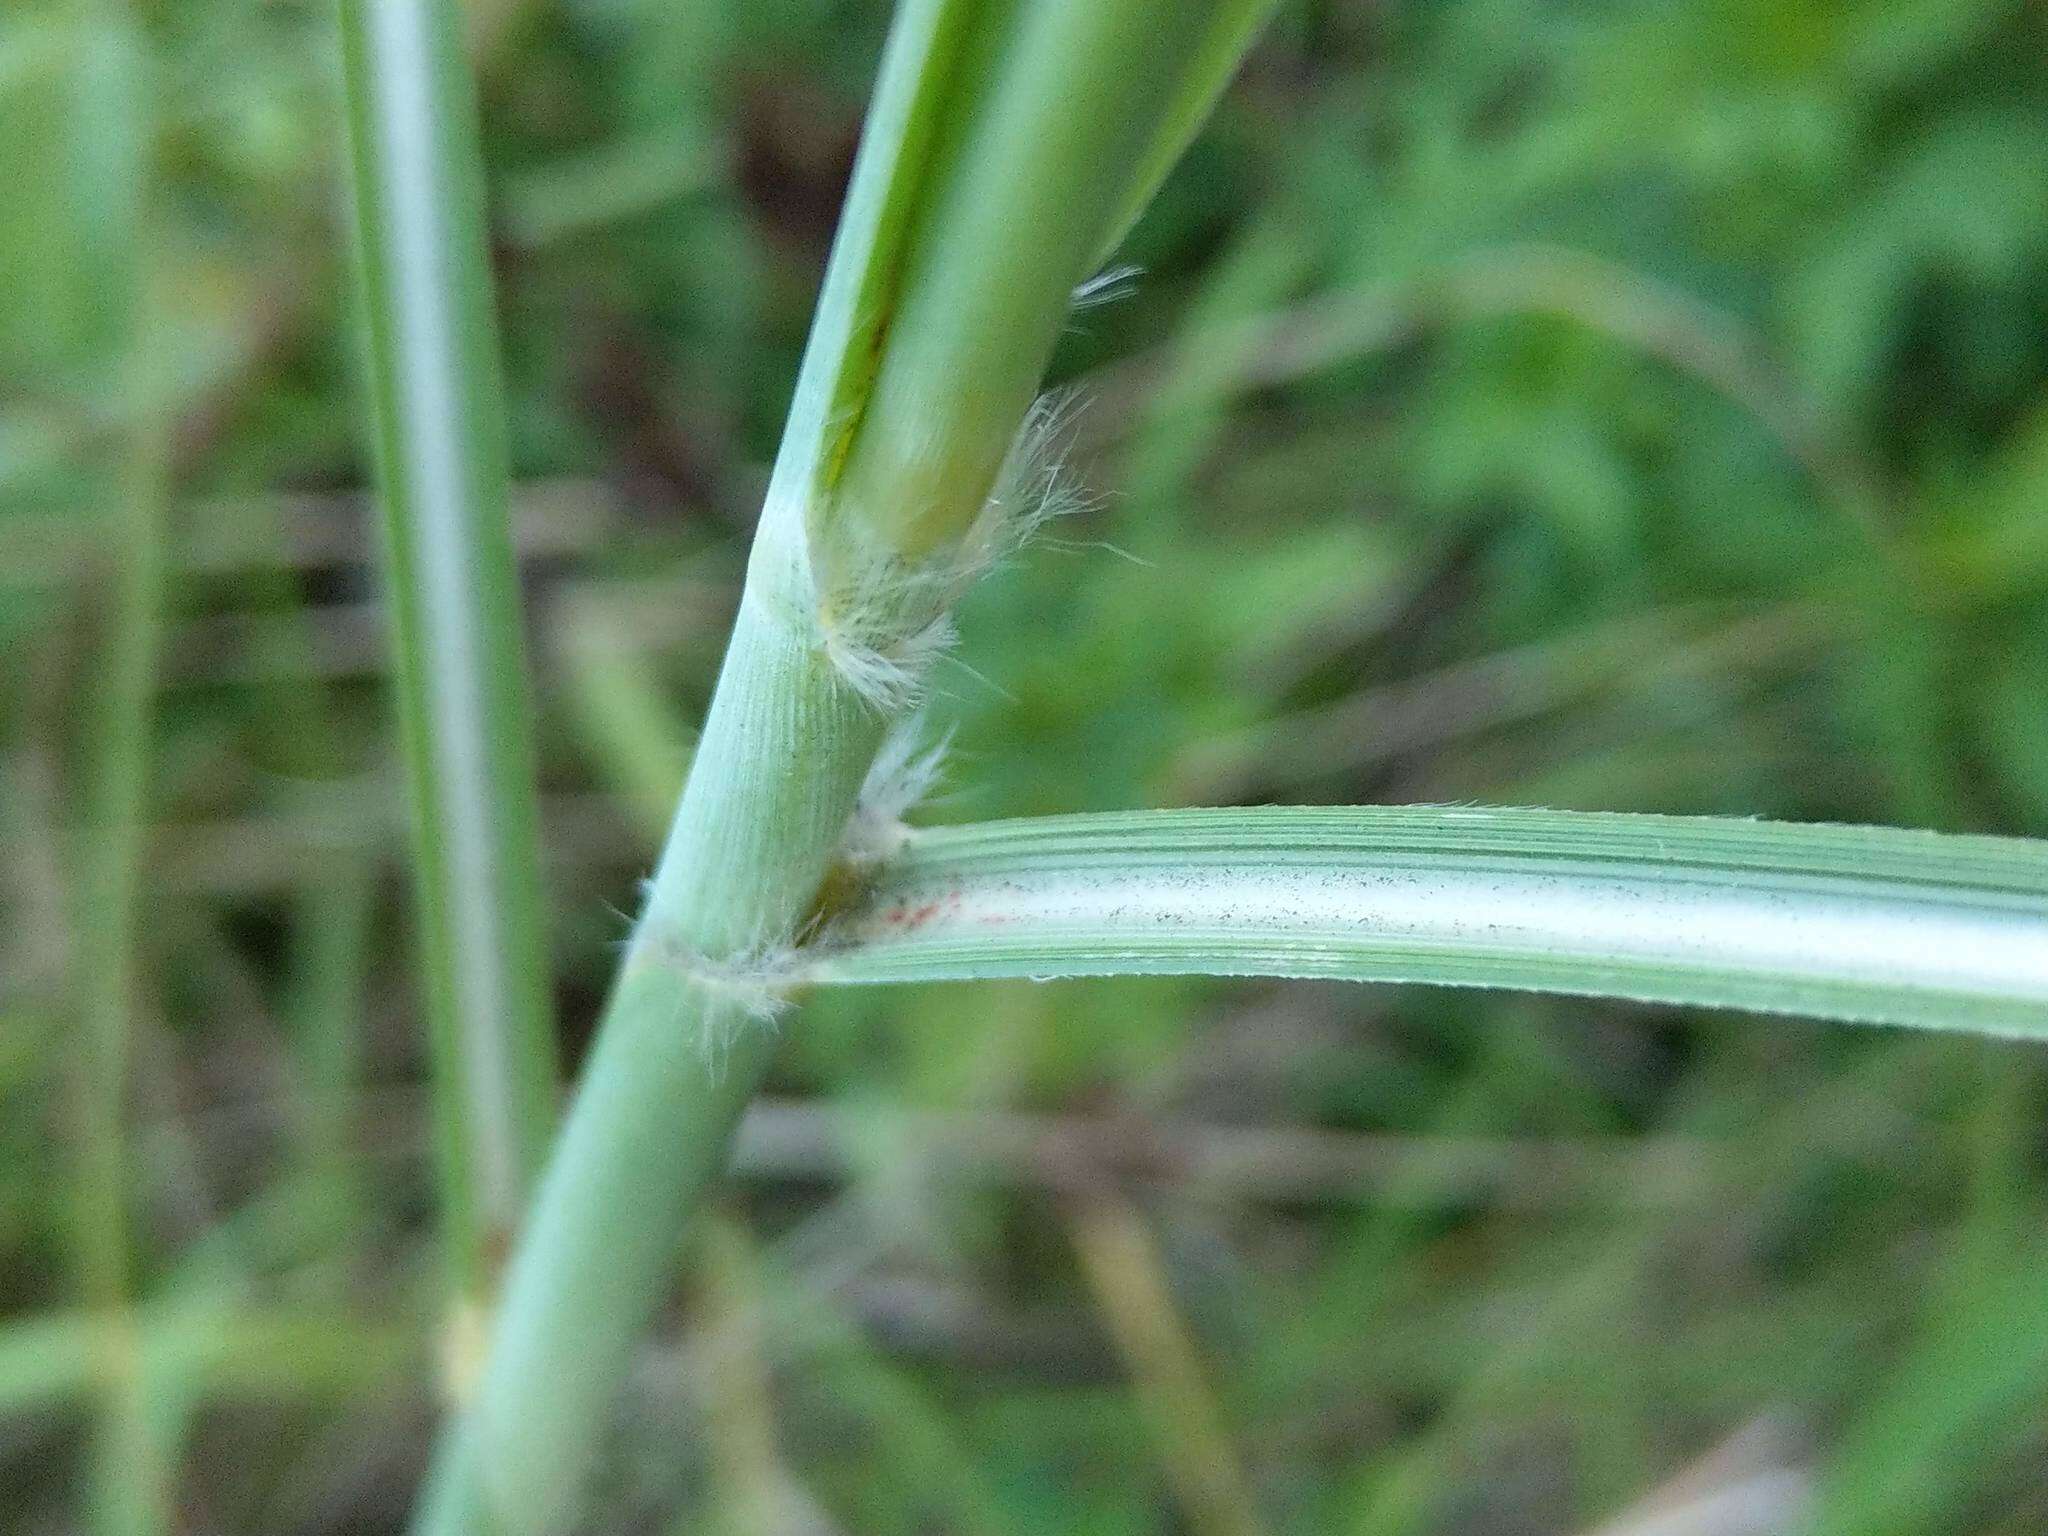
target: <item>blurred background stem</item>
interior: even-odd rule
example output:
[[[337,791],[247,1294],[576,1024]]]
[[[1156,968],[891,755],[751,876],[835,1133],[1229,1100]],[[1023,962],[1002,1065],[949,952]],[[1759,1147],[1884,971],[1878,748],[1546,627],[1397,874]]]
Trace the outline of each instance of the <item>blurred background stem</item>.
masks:
[[[1165,1475],[1195,1536],[1264,1536],[1265,1531],[1242,1459],[1225,1426],[1222,1410],[1207,1380],[1197,1350],[1170,1289],[1165,1263],[1139,1211],[1128,1202],[1101,1192],[1089,1192],[1073,1201],[1069,1221],[1079,1262],[1143,1407]]]
[[[79,341],[109,357],[110,464],[100,479],[102,544],[90,568],[100,579],[89,601],[96,637],[80,765],[73,933],[80,1024],[74,1056],[76,1189],[72,1212],[79,1285],[96,1325],[96,1372],[102,1391],[98,1430],[91,1443],[88,1508],[92,1530],[114,1536],[170,1529],[172,1455],[162,1440],[175,1429],[154,1412],[134,1310],[135,1271],[128,1213],[131,1173],[126,1125],[132,1046],[143,989],[139,947],[155,680],[162,630],[168,454],[155,362],[151,287],[149,61],[138,20],[121,4],[88,2],[78,13],[70,141],[77,160],[71,184],[79,194],[76,254],[84,270]]]
[[[363,296],[398,659],[398,689],[411,784],[420,941],[434,1051],[442,1200],[454,1277],[463,1304],[450,1328],[450,1379],[457,1392],[475,1369],[473,1346],[552,1125],[555,1067],[540,884],[537,813],[517,579],[507,524],[506,447],[474,97],[453,0],[342,0],[340,11]]]

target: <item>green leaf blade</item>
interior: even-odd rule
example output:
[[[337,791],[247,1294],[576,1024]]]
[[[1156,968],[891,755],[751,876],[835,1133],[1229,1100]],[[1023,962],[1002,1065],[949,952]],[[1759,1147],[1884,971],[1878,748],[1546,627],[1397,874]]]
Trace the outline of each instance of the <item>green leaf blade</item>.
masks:
[[[1328,808],[1260,807],[1049,818],[922,832],[870,882],[860,906],[836,919],[806,972],[816,982],[855,984],[991,977],[1144,974],[1264,975],[1519,988],[2048,1039],[2048,847],[2024,840],[1717,819],[1432,807]]]

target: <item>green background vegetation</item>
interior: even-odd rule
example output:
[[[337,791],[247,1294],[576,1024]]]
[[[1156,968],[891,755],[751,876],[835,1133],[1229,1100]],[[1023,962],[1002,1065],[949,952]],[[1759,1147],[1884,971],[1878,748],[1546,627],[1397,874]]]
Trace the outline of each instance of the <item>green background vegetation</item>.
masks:
[[[930,713],[957,734],[939,819],[1220,801],[1453,801],[1766,815],[2048,836],[2048,19],[2019,2],[1708,0],[1532,4],[1291,4],[1128,246],[1135,291],[1077,315],[1054,372],[1083,391],[1073,463],[1100,500],[971,597]],[[1159,981],[896,990],[819,999],[792,1030],[713,1236],[678,1257],[679,1292],[621,1410],[591,1529],[1009,1533],[1592,1532],[1680,1473],[1769,1511],[1760,1533],[2037,1532],[2048,1519],[2048,1274],[2039,1053],[2023,1048],[1597,1003],[1381,988]],[[135,8],[17,4],[0,29],[0,1009],[0,1528],[116,1528],[95,1461],[164,1496],[180,1531],[396,1531],[426,1455],[441,1301],[408,888],[343,199],[333,16],[318,0],[180,0]],[[881,41],[878,4],[503,0],[475,9],[512,423],[515,517],[536,681],[556,998],[570,1060],[582,1049],[707,696]],[[95,725],[137,608],[109,579],[152,504],[169,519],[143,836],[89,788]],[[98,902],[139,857],[139,943],[114,981]],[[133,1000],[128,1080],[107,1085],[88,1019],[114,988]],[[125,1442],[94,1441],[103,1378],[133,1386]],[[133,1311],[118,1331],[87,1308],[97,1282]]]

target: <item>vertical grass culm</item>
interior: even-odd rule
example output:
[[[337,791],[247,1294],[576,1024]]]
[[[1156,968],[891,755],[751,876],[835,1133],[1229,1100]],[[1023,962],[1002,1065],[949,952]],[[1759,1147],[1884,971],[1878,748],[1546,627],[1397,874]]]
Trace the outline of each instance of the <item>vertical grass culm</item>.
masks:
[[[505,430],[485,231],[474,92],[452,0],[340,0],[355,209],[403,733],[409,772],[419,933],[434,1061],[438,1165],[456,1299],[446,1339],[449,1381],[457,1395],[474,1376],[495,1281],[542,1160],[553,1119],[556,1078],[543,929],[533,762],[514,561],[508,529]]]
[[[1143,0],[907,0],[895,18],[721,676],[685,790],[572,1107],[511,1264],[479,1391],[442,1452],[415,1526],[420,1532],[537,1535],[567,1526],[609,1405],[739,1115],[769,1061],[784,995],[772,965],[812,920],[879,747],[916,698],[922,670],[943,643],[949,603],[1032,511],[994,492],[1068,310],[1069,300],[1215,94],[1264,7]]]

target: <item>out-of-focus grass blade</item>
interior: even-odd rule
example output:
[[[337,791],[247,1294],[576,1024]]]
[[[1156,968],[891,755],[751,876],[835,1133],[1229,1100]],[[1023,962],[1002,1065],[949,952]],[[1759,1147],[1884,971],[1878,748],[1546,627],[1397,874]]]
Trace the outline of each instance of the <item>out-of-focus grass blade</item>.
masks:
[[[1223,0],[1204,18],[1202,37],[1154,137],[1139,160],[1096,260],[1106,261],[1129,232],[1194,137],[1237,72],[1259,32],[1277,8],[1278,0]]]
[[[1821,1485],[1820,1509],[1809,1536],[1901,1536],[1942,1527],[1944,1513],[1961,1507],[2011,1454],[2038,1441],[2030,1426],[2048,1364],[2048,1284],[2037,1252],[1968,1272],[1964,1283],[1939,1289],[1915,1347],[1848,1424]]]
[[[363,1178],[350,1149],[350,1126],[362,1077],[364,980],[371,940],[374,885],[370,864],[356,848],[323,848],[324,869],[298,893],[293,936],[295,991],[292,1008],[297,1060],[302,1076],[302,1147],[306,1177],[299,1198],[316,1209],[312,1214],[316,1226],[340,1243],[349,1241],[363,1217]]]
[[[184,1300],[138,1311],[132,1340],[145,1377],[179,1383],[171,1397],[184,1402],[203,1395],[213,1402],[346,1397],[383,1389],[413,1365],[413,1331],[397,1324],[381,1325],[340,1311],[255,1309],[238,1297]],[[104,1361],[98,1318],[80,1311],[16,1318],[0,1328],[0,1413],[49,1412],[90,1394],[99,1383]]]
[[[643,659],[604,639],[602,625],[593,621],[561,632],[565,703],[575,717],[584,747],[606,782],[651,834],[657,836],[667,823],[685,775],[693,746],[693,735]]]
[[[128,1209],[131,1158],[126,1119],[135,1018],[142,989],[139,955],[155,683],[162,633],[169,454],[158,384],[157,328],[152,297],[150,59],[139,18],[119,4],[85,3],[74,14],[65,171],[76,273],[71,289],[72,341],[88,375],[103,381],[115,434],[105,473],[93,475],[102,538],[88,598],[98,630],[92,693],[86,705],[76,811],[72,928],[79,1025],[74,1046],[71,1134],[78,1153],[71,1215],[79,1285],[91,1316],[100,1410],[87,1462],[86,1528],[110,1536],[145,1536],[168,1529],[177,1426],[133,1346],[135,1269]]]
[[[468,1298],[485,1299],[544,1151],[554,1108],[555,1074],[542,923],[533,767],[514,564],[507,526],[505,429],[485,233],[475,103],[452,0],[343,0],[340,8],[353,175],[406,741],[411,773],[422,943],[436,1056],[444,1195],[457,1280]]]
[[[982,977],[1205,973],[1495,986],[1717,1006],[2048,1039],[2048,845],[2016,839],[1706,818],[1427,807],[1259,808],[1121,813],[1002,822],[919,832],[825,931],[805,975],[814,981],[875,983]]]

